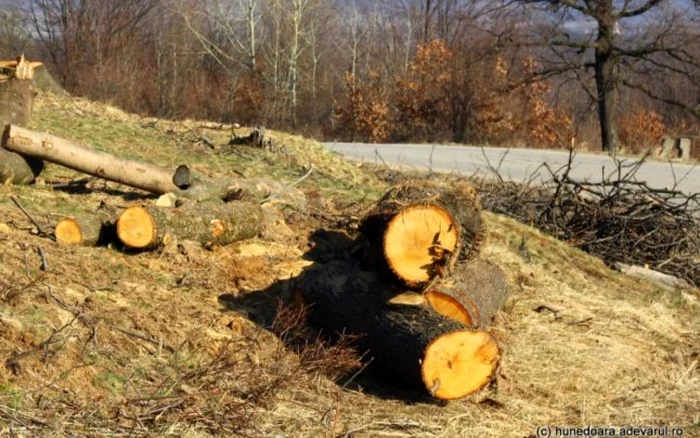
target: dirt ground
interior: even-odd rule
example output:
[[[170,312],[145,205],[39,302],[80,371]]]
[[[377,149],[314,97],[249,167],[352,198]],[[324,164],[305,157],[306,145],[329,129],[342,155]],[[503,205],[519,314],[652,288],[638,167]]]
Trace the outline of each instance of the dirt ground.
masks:
[[[484,212],[489,234],[481,256],[498,264],[506,273],[512,295],[491,329],[505,349],[496,383],[464,401],[438,403],[364,375],[345,374],[341,361],[352,362],[344,352],[319,342],[300,345],[296,336],[302,328],[274,320],[280,303],[287,299],[289,283],[306,267],[327,260],[342,250],[359,216],[386,188],[370,171],[325,152],[315,143],[276,133],[277,152],[240,150],[223,154],[229,130],[202,128],[194,121],[175,123],[145,119],[89,102],[42,94],[37,105],[34,127],[106,150],[164,165],[192,162],[196,170],[213,175],[294,181],[312,164],[317,172],[299,186],[308,201],[303,210],[277,205],[280,219],[273,230],[255,239],[208,250],[192,242],[173,242],[155,251],[135,253],[116,247],[65,247],[50,240],[51,229],[60,218],[94,210],[102,200],[120,206],[154,202],[154,198],[114,184],[91,181],[79,190],[55,188],[83,176],[51,165],[37,186],[0,188],[0,436],[159,436],[376,437],[380,436],[501,437],[534,437],[538,426],[659,427],[682,428],[685,436],[700,436],[700,296],[698,290],[666,290],[610,270],[602,262],[513,220]],[[10,199],[15,197],[40,226],[32,223]],[[221,147],[211,150],[201,138]]]

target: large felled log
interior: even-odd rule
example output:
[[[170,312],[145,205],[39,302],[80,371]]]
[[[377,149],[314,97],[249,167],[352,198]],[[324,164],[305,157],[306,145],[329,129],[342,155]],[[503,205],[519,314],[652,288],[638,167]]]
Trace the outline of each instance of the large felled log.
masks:
[[[41,63],[29,63],[22,57],[15,61],[0,61],[0,129],[10,124],[27,125],[31,118],[35,95],[32,83],[33,69]],[[27,184],[33,182],[44,168],[44,163],[38,159],[24,156],[4,149],[0,146],[0,183],[7,184]]]
[[[368,337],[374,367],[385,376],[399,380],[408,385],[427,390],[433,397],[443,400],[459,399],[481,390],[493,380],[500,360],[500,349],[495,339],[487,331],[476,331],[468,329],[463,325],[426,308],[411,306],[392,306],[377,314]]]
[[[418,182],[395,187],[388,191],[361,223],[360,230],[368,246],[366,256],[372,264],[379,264],[409,287],[421,290],[436,276],[446,274],[459,259],[472,259],[477,255],[485,234],[476,193],[472,187],[465,183],[455,183],[450,186],[429,182]]]
[[[449,278],[442,279],[425,291],[424,296],[433,308],[439,313],[460,321],[471,326],[484,328],[490,324],[497,311],[502,308],[508,296],[508,286],[502,270],[490,261],[478,259],[457,265]]]
[[[6,149],[20,154],[45,160],[107,180],[124,184],[157,194],[163,194],[169,192],[178,192],[183,188],[189,187],[189,181],[183,181],[184,174],[181,167],[176,171],[121,158],[114,155],[77,145],[69,141],[49,134],[37,132],[14,125],[8,125],[5,129],[2,140],[2,146]],[[179,182],[180,186],[175,185],[175,178]]]
[[[497,367],[500,356],[500,349],[492,336],[483,331],[475,331],[456,321],[443,317],[428,307],[419,305],[387,304],[385,298],[396,294],[391,285],[374,272],[363,271],[357,262],[334,261],[328,264],[316,266],[306,271],[294,286],[294,292],[299,301],[307,306],[309,322],[321,330],[331,334],[347,333],[358,336],[358,348],[369,353],[364,358],[371,359],[372,367],[387,378],[411,387],[419,388],[440,399],[455,399],[474,393],[490,382]]]
[[[261,231],[264,218],[262,208],[256,203],[239,201],[226,204],[186,204],[178,208],[170,209],[148,206],[139,206],[126,208],[117,221],[117,236],[127,247],[135,249],[148,249],[167,243],[169,238],[198,241],[204,245],[223,245],[257,236]]]
[[[73,245],[94,246],[110,239],[114,236],[116,223],[119,212],[116,208],[103,205],[91,214],[65,218],[58,222],[55,228],[54,232],[57,242],[66,245]]]

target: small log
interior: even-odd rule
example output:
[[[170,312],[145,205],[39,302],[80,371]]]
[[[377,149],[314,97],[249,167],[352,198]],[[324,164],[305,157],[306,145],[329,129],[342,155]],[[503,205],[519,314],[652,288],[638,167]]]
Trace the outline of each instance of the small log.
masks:
[[[484,328],[490,325],[495,315],[503,306],[508,296],[508,286],[503,271],[496,265],[486,260],[478,259],[457,265],[449,278],[442,279],[425,291],[424,295],[431,306],[439,313],[462,322],[468,326]]]
[[[120,216],[117,222],[117,236],[127,247],[135,249],[150,249],[167,243],[171,238],[196,241],[206,246],[213,245],[225,245],[257,236],[261,232],[264,216],[261,208],[257,203],[241,202],[233,202],[228,204],[217,205],[211,204],[187,204],[180,207],[166,209],[150,206],[139,206],[127,208]]]
[[[116,208],[104,206],[101,206],[96,212],[90,215],[84,215],[75,217],[65,218],[58,222],[54,232],[57,242],[61,244],[71,245],[95,246],[112,239],[115,233],[115,228],[118,212]]]
[[[410,288],[421,290],[437,276],[444,276],[458,260],[475,258],[486,233],[481,218],[480,207],[475,190],[468,183],[456,183],[451,186],[430,182],[418,182],[395,187],[388,191],[361,223],[360,231],[367,246],[365,256],[370,263],[378,265],[385,271],[392,273],[397,279]]]
[[[293,287],[294,302],[307,307],[309,322],[332,337],[342,334],[356,335],[358,349],[370,352],[363,357],[371,361],[373,369],[387,378],[430,393],[434,397],[446,400],[464,397],[481,389],[491,381],[500,357],[500,350],[494,338],[486,332],[471,330],[459,322],[445,318],[415,299],[387,304],[386,297],[399,297],[393,286],[376,273],[362,270],[358,262],[334,261],[324,265],[317,265],[304,272]],[[405,294],[407,299],[418,294]]]
[[[36,93],[32,86],[33,68],[41,63],[30,63],[21,58],[14,61],[0,61],[0,73],[6,71],[7,75],[0,75],[0,129],[10,124],[27,125],[30,121]],[[39,159],[28,157],[3,149],[1,145],[5,143],[4,138],[0,144],[0,184],[28,184],[34,181],[44,168],[44,163]]]
[[[124,184],[156,194],[161,194],[169,192],[179,193],[184,186],[189,187],[189,182],[183,183],[182,179],[183,171],[176,172],[149,164],[140,163],[103,152],[80,146],[58,137],[30,130],[14,125],[8,125],[5,129],[2,140],[2,146],[6,149],[23,155],[43,159],[84,173],[111,181]],[[177,186],[174,181],[174,177],[178,178],[181,187]]]

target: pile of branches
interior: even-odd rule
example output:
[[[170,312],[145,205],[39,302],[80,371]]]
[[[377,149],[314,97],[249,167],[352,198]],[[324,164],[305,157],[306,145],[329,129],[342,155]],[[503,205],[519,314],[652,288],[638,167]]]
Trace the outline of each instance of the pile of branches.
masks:
[[[498,181],[483,179],[480,185],[483,206],[488,210],[515,218],[602,259],[611,265],[618,263],[645,265],[652,269],[684,279],[700,287],[700,193],[687,194],[677,189],[678,181],[674,181],[673,187],[661,189],[650,187],[646,182],[637,180],[635,175],[647,157],[629,164],[615,159],[615,171],[602,177],[600,182],[576,181],[571,175],[574,153],[570,152],[567,164],[556,170],[544,164],[524,183],[505,181],[500,175],[497,167],[490,166]],[[545,183],[534,184],[541,177]]]

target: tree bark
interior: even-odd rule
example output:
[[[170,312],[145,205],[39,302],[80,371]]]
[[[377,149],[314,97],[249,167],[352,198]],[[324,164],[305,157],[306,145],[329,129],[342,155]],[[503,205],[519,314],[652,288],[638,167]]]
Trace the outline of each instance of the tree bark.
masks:
[[[598,36],[596,42],[594,67],[598,101],[598,115],[601,132],[602,149],[611,154],[617,153],[618,142],[617,138],[616,107],[617,80],[615,70],[616,59],[612,51],[616,24],[612,12],[612,4],[606,5],[610,9],[610,13],[600,12],[598,19]]]
[[[375,207],[362,221],[360,229],[366,247],[365,256],[370,264],[379,266],[382,271],[392,274],[410,288],[421,290],[436,277],[446,274],[458,260],[472,259],[477,256],[485,236],[485,229],[481,218],[480,205],[475,191],[468,183],[455,183],[449,186],[432,182],[414,182],[392,188],[380,199]]]
[[[456,266],[450,278],[442,279],[428,289],[424,294],[427,300],[437,312],[456,319],[471,327],[484,328],[490,325],[495,315],[503,306],[508,296],[508,286],[502,270],[496,265],[488,261],[479,259],[465,263]]]
[[[54,232],[57,242],[66,245],[71,245],[94,246],[113,240],[116,234],[116,223],[119,212],[115,207],[101,206],[94,214],[65,218],[58,222]]]
[[[121,183],[153,193],[160,194],[182,191],[173,181],[177,171],[124,159],[111,154],[76,145],[67,140],[47,134],[30,130],[13,125],[8,125],[3,135],[2,146],[6,149],[23,155],[42,159],[82,172],[111,181]],[[178,176],[183,175],[179,171]]]
[[[12,76],[5,79],[0,79],[0,129],[10,124],[27,125],[31,118],[35,94],[31,79],[22,79]],[[0,184],[27,184],[33,182],[44,168],[44,164],[40,159],[25,157],[5,149],[0,146]]]
[[[238,241],[253,238],[261,232],[264,219],[262,208],[256,203],[239,201],[226,204],[188,204],[172,209],[148,206],[127,208],[119,217],[116,230],[118,238],[129,248],[147,250],[168,243],[171,239],[196,241],[206,246],[215,245],[225,245]]]
[[[426,391],[434,397],[447,400],[464,397],[481,389],[491,381],[500,357],[500,349],[491,335],[483,331],[475,331],[456,321],[442,316],[420,302],[405,304],[385,300],[396,295],[397,289],[373,272],[363,271],[358,262],[334,261],[324,265],[317,265],[303,273],[292,287],[296,300],[308,308],[308,321],[322,331],[334,337],[344,334],[355,335],[357,348],[366,353],[365,359],[371,361],[372,368],[387,379],[397,381],[406,386]]]

